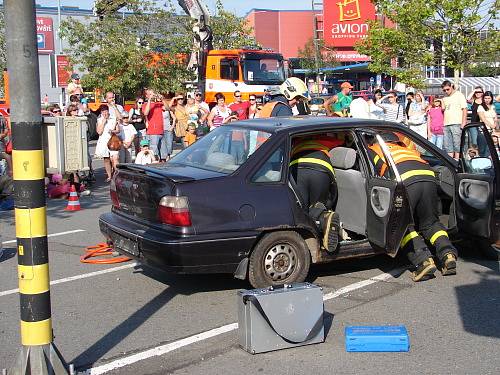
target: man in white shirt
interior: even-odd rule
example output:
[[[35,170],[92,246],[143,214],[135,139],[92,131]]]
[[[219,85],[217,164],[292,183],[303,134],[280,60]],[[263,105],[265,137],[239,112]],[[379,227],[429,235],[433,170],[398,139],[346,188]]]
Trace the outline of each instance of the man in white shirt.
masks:
[[[454,86],[449,80],[445,80],[441,86],[446,95],[443,99],[444,109],[444,150],[453,158],[458,159],[460,151],[461,133],[463,128],[467,122],[467,102],[465,97],[461,92],[457,91]]]

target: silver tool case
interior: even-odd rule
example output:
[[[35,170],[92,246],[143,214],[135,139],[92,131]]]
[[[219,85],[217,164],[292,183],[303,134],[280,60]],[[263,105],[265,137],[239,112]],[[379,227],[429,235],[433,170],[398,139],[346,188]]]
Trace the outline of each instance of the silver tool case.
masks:
[[[322,288],[309,283],[297,283],[280,287],[271,287],[262,289],[242,290],[238,292],[239,343],[242,348],[253,354],[294,347],[324,342],[324,326],[323,317],[324,309]]]

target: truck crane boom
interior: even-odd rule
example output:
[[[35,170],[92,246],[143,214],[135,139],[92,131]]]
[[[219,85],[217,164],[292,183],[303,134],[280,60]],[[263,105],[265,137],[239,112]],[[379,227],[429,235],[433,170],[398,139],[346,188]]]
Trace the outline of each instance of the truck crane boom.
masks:
[[[213,37],[212,31],[210,27],[210,14],[205,4],[198,0],[178,0],[178,4],[184,11],[184,12],[194,20],[193,30],[194,36],[193,48],[188,65],[188,68],[192,69],[196,74],[197,82],[202,82],[205,80],[206,60],[208,52],[213,49],[213,45],[212,41]]]

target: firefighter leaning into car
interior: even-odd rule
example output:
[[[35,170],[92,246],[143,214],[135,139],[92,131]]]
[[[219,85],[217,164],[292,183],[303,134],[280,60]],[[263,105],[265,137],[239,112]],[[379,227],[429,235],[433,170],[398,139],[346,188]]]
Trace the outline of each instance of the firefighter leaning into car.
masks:
[[[451,275],[456,274],[457,251],[450,241],[444,227],[439,221],[437,209],[438,203],[437,184],[435,178],[435,174],[427,162],[423,159],[418,151],[408,146],[393,133],[386,133],[382,136],[396,165],[407,191],[414,223],[409,228],[401,243],[401,248],[406,249],[408,258],[415,268],[412,276],[414,281],[422,281],[433,277],[436,267],[431,253],[427,247],[424,238],[435,247],[440,269],[443,275]],[[379,144],[375,142],[368,147],[376,169],[380,176],[386,175],[388,169],[383,152]]]
[[[323,236],[322,243],[324,248],[330,252],[334,252],[337,247],[339,238],[340,222],[339,216],[335,211],[338,194],[334,170],[330,160],[329,151],[333,148],[338,146],[344,142],[333,137],[321,136],[313,136],[305,138],[300,138],[292,144],[290,168],[290,173],[296,183],[298,192],[308,215],[320,226]]]
[[[295,114],[299,114],[303,115],[308,114],[307,97],[308,99],[308,89],[304,82],[300,78],[292,77],[286,80],[283,84],[281,84],[277,90],[269,93],[270,101],[263,106],[259,113],[259,118],[277,117],[292,116]],[[296,112],[294,114],[294,107]]]

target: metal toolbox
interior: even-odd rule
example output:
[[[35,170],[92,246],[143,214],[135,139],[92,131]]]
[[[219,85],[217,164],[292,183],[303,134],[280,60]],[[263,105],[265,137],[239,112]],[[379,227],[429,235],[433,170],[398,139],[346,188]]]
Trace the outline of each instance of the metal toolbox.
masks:
[[[253,354],[294,347],[324,342],[324,326],[323,317],[324,309],[322,288],[309,283],[297,283],[280,287],[271,287],[264,289],[244,290],[238,291],[238,301],[239,343],[242,348]]]

